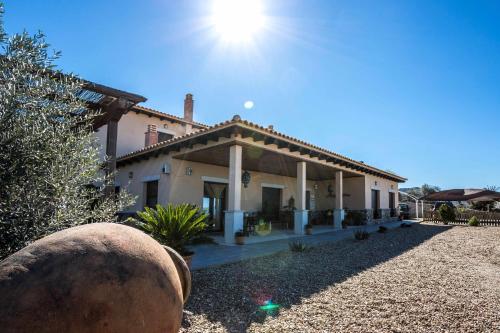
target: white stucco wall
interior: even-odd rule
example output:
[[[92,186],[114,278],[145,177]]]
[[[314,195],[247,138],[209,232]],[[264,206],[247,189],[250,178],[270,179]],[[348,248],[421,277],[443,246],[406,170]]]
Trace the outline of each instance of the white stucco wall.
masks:
[[[364,177],[365,181],[365,208],[370,209],[371,207],[371,191],[372,189],[380,191],[380,209],[389,209],[389,192],[395,192],[395,208],[398,204],[398,183],[393,181],[371,175],[367,175]]]
[[[137,114],[135,111],[130,111],[122,116],[118,124],[117,152],[117,156],[121,156],[127,153],[138,150],[144,147],[145,143],[145,134],[148,125],[157,125],[158,131],[178,136],[197,131],[197,129],[193,129],[191,125],[184,126],[178,123],[174,123],[167,120],[161,120],[157,117],[150,117],[147,115],[141,113]],[[100,154],[102,160],[105,157],[107,126],[106,124],[98,129],[95,133],[102,148]]]
[[[169,202],[176,203],[182,203],[187,202],[202,206],[204,178],[226,180],[228,179],[228,168],[200,163],[174,159],[167,155],[160,155],[159,157],[135,163],[119,168],[117,178],[117,184],[126,188],[131,193],[137,196],[137,202],[129,211],[142,210],[145,202],[144,193],[144,181],[154,179],[159,179],[159,204],[165,204]],[[262,207],[262,185],[282,188],[281,206],[286,206],[291,195],[297,200],[296,178],[251,171],[251,181],[247,188],[242,187],[242,199],[241,206],[243,211],[260,211]],[[364,209],[367,202],[366,208],[370,208],[370,201],[365,200],[365,177],[355,177],[351,178],[344,178],[344,209]],[[328,196],[328,183],[335,189],[335,180],[316,181],[308,180],[305,188],[311,192],[311,199],[314,203],[313,209],[318,210],[335,209],[335,199]],[[171,171],[169,175],[161,173],[162,165],[170,163]],[[188,176],[184,173],[187,167],[192,168],[192,175]],[[129,171],[133,171],[133,178],[129,179]],[[388,208],[388,192],[385,201]],[[371,192],[368,192],[368,198],[371,198]],[[381,201],[384,196],[381,191]]]

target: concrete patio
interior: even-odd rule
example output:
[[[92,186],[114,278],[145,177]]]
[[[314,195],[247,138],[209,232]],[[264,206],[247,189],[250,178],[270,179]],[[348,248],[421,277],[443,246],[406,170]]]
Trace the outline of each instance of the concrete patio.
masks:
[[[192,270],[196,270],[219,265],[236,262],[246,259],[251,258],[268,255],[288,249],[290,241],[299,241],[311,246],[318,246],[324,243],[333,242],[353,237],[353,233],[357,230],[363,229],[371,233],[377,231],[380,225],[389,228],[396,228],[400,226],[401,221],[395,221],[381,224],[353,227],[349,227],[346,229],[336,230],[318,227],[313,230],[313,235],[305,236],[297,235],[290,232],[284,231],[266,236],[266,241],[262,241],[257,235],[246,238],[247,244],[243,245],[227,245],[222,243],[216,244],[203,244],[190,247],[195,253],[192,263]],[[222,236],[212,238],[218,242],[224,239]],[[406,223],[413,223],[416,221],[405,220]]]

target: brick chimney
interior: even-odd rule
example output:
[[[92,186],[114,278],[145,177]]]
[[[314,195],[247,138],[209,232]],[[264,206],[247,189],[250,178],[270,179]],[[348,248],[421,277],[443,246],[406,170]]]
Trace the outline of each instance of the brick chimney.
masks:
[[[193,103],[194,103],[192,94],[188,93],[185,98],[184,103],[184,120],[191,122],[193,121]]]
[[[145,147],[158,143],[158,137],[157,126],[153,124],[152,125],[148,125],[147,130],[147,131],[145,134]]]

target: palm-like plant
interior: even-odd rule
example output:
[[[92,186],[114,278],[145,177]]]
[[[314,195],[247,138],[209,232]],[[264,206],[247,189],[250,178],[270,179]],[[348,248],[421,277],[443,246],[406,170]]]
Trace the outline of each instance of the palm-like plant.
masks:
[[[182,255],[187,255],[189,254],[185,247],[188,242],[205,230],[206,224],[207,214],[203,213],[199,208],[193,205],[187,204],[174,205],[170,204],[166,206],[156,205],[155,209],[146,207],[144,212],[137,212],[140,220],[136,221],[137,225],[144,231],[149,234],[159,242],[174,249]]]

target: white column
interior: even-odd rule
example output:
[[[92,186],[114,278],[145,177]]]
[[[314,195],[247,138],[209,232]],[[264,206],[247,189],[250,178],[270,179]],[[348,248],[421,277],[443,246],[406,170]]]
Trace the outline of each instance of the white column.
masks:
[[[302,161],[297,163],[297,192],[296,209],[294,213],[294,232],[297,234],[304,234],[304,230],[305,226],[308,222],[308,213],[306,209],[306,162]]]
[[[416,206],[416,218],[418,221],[419,217],[419,201],[417,200],[415,200]]]
[[[235,241],[234,233],[243,229],[243,213],[241,210],[241,189],[242,147],[238,145],[232,145],[229,150],[229,175],[228,198],[228,209],[225,213],[225,225],[224,232],[225,242],[232,245]]]
[[[344,220],[343,197],[343,171],[335,171],[335,199],[334,222],[334,229],[342,229],[342,221]]]

